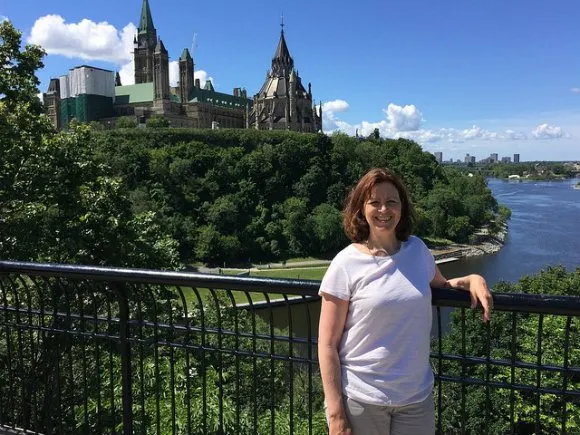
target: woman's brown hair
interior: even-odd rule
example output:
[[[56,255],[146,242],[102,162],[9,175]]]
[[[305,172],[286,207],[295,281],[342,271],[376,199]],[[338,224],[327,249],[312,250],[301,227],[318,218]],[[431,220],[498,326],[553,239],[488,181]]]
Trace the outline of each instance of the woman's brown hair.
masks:
[[[355,187],[351,191],[347,197],[343,215],[343,223],[345,232],[351,241],[359,243],[367,240],[369,233],[369,226],[364,216],[363,209],[365,203],[368,199],[374,186],[381,183],[386,182],[393,184],[398,191],[401,202],[401,218],[395,230],[396,235],[398,240],[406,241],[413,231],[414,214],[411,202],[405,186],[400,178],[387,169],[375,168],[370,170],[360,179]]]

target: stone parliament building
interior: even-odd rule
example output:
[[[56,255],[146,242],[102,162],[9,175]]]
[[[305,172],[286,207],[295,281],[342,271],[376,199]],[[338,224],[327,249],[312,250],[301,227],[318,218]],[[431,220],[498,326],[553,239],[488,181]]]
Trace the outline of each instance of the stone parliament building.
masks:
[[[57,129],[67,128],[72,118],[82,122],[98,121],[108,128],[113,128],[120,117],[133,117],[141,126],[151,116],[160,116],[169,121],[171,127],[202,128],[252,128],[260,130],[288,130],[304,132],[322,132],[322,105],[315,107],[310,86],[306,89],[296,71],[285,40],[283,27],[270,69],[260,91],[249,99],[244,88],[234,88],[232,94],[216,92],[210,80],[201,88],[199,79],[194,79],[194,62],[188,48],[184,49],[179,59],[179,80],[176,87],[171,87],[169,77],[169,55],[154,26],[148,0],[143,0],[138,30],[134,40],[134,85],[122,85],[119,75],[104,69],[83,65],[71,69],[67,75],[51,79],[47,92],[42,95],[48,115]]]

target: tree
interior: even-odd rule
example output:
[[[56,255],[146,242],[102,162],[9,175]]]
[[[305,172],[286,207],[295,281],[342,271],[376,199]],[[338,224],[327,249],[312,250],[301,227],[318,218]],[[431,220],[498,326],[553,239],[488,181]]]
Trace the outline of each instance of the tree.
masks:
[[[534,391],[535,386],[562,391],[563,387],[577,390],[580,385],[579,376],[571,374],[566,376],[545,367],[580,367],[580,339],[578,318],[545,314],[541,316],[528,313],[495,313],[489,325],[483,324],[478,312],[466,312],[464,319],[458,311],[452,317],[452,326],[450,332],[443,340],[443,352],[448,355],[467,355],[484,360],[489,356],[497,360],[514,361],[529,368],[511,370],[510,366],[463,363],[461,367],[451,360],[444,363],[443,374],[461,373],[462,378],[486,379],[510,382],[519,386],[528,386],[529,390],[511,390],[507,388],[490,388],[487,398],[486,389],[480,386],[464,388],[459,384],[449,383],[444,387],[442,398],[442,433],[458,433],[464,423],[467,433],[479,433],[484,426],[489,434],[520,433],[561,433],[564,407],[567,413],[567,433],[577,433],[580,429],[580,413],[572,397],[565,401],[560,397]],[[494,287],[497,292],[580,296],[580,268],[568,273],[562,266],[549,267],[536,275],[522,277],[518,283],[500,283]],[[457,406],[465,400],[465,415],[457,411]],[[539,411],[539,428],[535,428],[536,411]],[[512,399],[515,421],[510,421]],[[543,367],[541,372],[534,367],[540,360]],[[488,333],[490,347],[489,354],[487,341]]]
[[[335,208],[329,204],[323,203],[315,208],[309,217],[309,227],[313,229],[312,252],[323,255],[334,254],[347,244],[347,239],[343,231],[342,214]]]
[[[0,27],[0,147],[2,158],[0,165],[0,258],[34,261],[158,268],[178,268],[177,244],[162,228],[156,215],[150,211],[135,215],[132,211],[125,185],[120,178],[111,176],[109,168],[92,153],[96,147],[95,132],[87,125],[74,125],[68,130],[57,134],[50,125],[36,96],[38,82],[34,71],[42,65],[42,49],[32,46],[20,48],[21,36],[9,22],[2,22]],[[71,349],[71,340],[61,334],[44,334],[37,330],[31,331],[31,341],[19,345],[20,358],[13,358],[5,346],[0,347],[0,366],[4,367],[9,358],[11,375],[24,397],[33,397],[36,402],[34,422],[44,427],[46,433],[54,433],[54,402],[58,392],[58,368],[55,362],[64,355],[71,356],[71,373],[79,374],[83,371],[81,354]],[[87,282],[78,282],[72,287],[54,286],[50,298],[55,308],[65,306],[72,311],[86,309],[91,310],[107,304],[107,292],[96,293]],[[14,294],[26,294],[28,307],[46,307],[45,293],[34,291],[22,280],[14,284]],[[30,428],[32,404],[28,402],[17,408],[17,415],[0,415],[0,420]],[[71,329],[72,319],[56,316],[41,321],[50,330]],[[67,392],[67,404],[72,410],[82,399],[81,393],[70,386]],[[90,381],[84,386],[85,394],[96,397],[100,394],[100,386]],[[20,332],[6,330],[6,343],[19,340]],[[96,372],[102,369],[90,361],[83,369]],[[0,413],[9,408],[2,393],[0,397]],[[86,291],[85,298],[77,298]],[[119,413],[111,410],[113,416]]]
[[[28,45],[20,52],[21,35],[8,21],[0,24],[0,142],[3,157],[0,166],[0,258],[39,261],[69,262],[133,266],[170,267],[177,265],[176,244],[159,226],[155,213],[133,214],[125,186],[119,179],[111,176],[108,166],[95,158],[93,151],[96,147],[95,134],[89,125],[73,125],[68,131],[56,133],[51,126],[36,95],[38,91],[35,70],[42,66],[43,51],[37,47]]]
[[[44,139],[50,137],[53,132],[47,117],[43,115],[42,105],[37,97],[39,82],[35,74],[35,70],[43,66],[42,59],[44,52],[40,47],[28,45],[21,51],[21,33],[16,30],[9,21],[3,21],[0,25],[0,138],[0,147],[2,158],[0,165],[0,257],[9,258],[14,249],[18,249],[22,239],[19,235],[29,231],[28,225],[35,222],[26,219],[26,215],[36,215],[42,212],[42,205],[35,203],[29,204],[26,196],[39,187],[31,184],[36,174],[35,166],[43,161],[43,150],[46,146]]]
[[[137,126],[137,122],[134,116],[124,116],[124,117],[120,117],[116,122],[116,128],[125,128],[123,129],[130,128],[136,128]]]
[[[20,51],[21,41],[21,33],[16,30],[9,21],[2,21],[0,26],[0,147],[2,158],[0,173],[0,223],[6,212],[7,200],[14,199],[18,195],[18,191],[29,184],[28,178],[31,174],[23,170],[23,166],[28,166],[31,171],[30,162],[38,159],[38,149],[43,147],[43,138],[53,133],[48,117],[43,116],[43,109],[40,101],[37,97],[39,82],[35,74],[35,70],[42,67],[43,50],[37,46],[26,45],[24,50]],[[0,227],[5,226],[1,222]]]
[[[168,120],[162,116],[156,115],[154,115],[146,120],[146,127],[149,128],[166,128],[170,126],[170,124]]]

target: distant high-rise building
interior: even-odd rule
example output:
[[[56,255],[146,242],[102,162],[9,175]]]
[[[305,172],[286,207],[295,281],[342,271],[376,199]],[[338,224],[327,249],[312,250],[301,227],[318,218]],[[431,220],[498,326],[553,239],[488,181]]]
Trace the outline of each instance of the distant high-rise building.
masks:
[[[507,156],[503,157],[501,159],[502,164],[503,163],[511,163],[511,157]]]
[[[440,164],[441,164],[443,160],[443,156],[442,152],[435,152],[434,155],[436,159],[436,161]]]
[[[476,161],[476,157],[474,156],[472,156],[468,153],[467,153],[464,159],[464,163],[475,163]]]
[[[519,153],[515,153],[513,156],[513,162],[515,163],[519,163],[520,161],[520,155]]]
[[[490,156],[490,162],[493,163],[497,163],[498,161],[498,154],[496,153],[491,153]]]

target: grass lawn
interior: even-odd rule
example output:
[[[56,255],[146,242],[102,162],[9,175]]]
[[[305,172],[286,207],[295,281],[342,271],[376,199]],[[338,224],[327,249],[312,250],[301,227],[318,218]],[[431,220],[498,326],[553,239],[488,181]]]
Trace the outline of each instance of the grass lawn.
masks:
[[[181,287],[189,308],[194,307],[198,305],[198,301],[197,297],[192,289],[188,287]],[[197,288],[198,291],[203,304],[211,306],[215,304],[212,294],[208,288]],[[236,305],[245,304],[249,303],[247,298],[244,292],[231,290]],[[263,293],[257,292],[248,292],[253,303],[265,301],[266,300]],[[283,298],[283,294],[269,293],[268,295],[270,300],[281,299]],[[216,291],[216,295],[220,294],[224,294],[224,291],[218,288]]]
[[[319,258],[311,257],[297,257],[293,258],[286,260],[286,263],[289,264],[297,262],[312,261],[320,260]]]
[[[316,267],[296,268],[272,269],[256,271],[251,271],[251,276],[260,277],[288,278],[293,279],[300,279],[321,280],[328,266],[323,266],[321,267]]]
[[[454,243],[450,240],[442,238],[430,237],[422,237],[422,239],[429,248],[438,247],[444,247],[450,245]]]
[[[250,276],[257,277],[288,278],[291,279],[300,279],[321,280],[328,266],[322,267],[315,267],[274,269],[270,269],[250,272]],[[193,290],[188,287],[183,287],[182,290],[187,301],[189,308],[196,306],[198,303],[197,298]],[[204,304],[214,305],[213,298],[209,289],[205,288],[198,288],[198,291]],[[244,293],[239,291],[231,291],[236,304],[248,304],[248,299]],[[264,293],[254,292],[249,292],[251,299],[253,303],[265,301]],[[269,293],[270,300],[283,299],[283,294]],[[222,271],[226,274],[235,275],[239,271],[226,270]],[[244,269],[239,270],[244,272]]]

